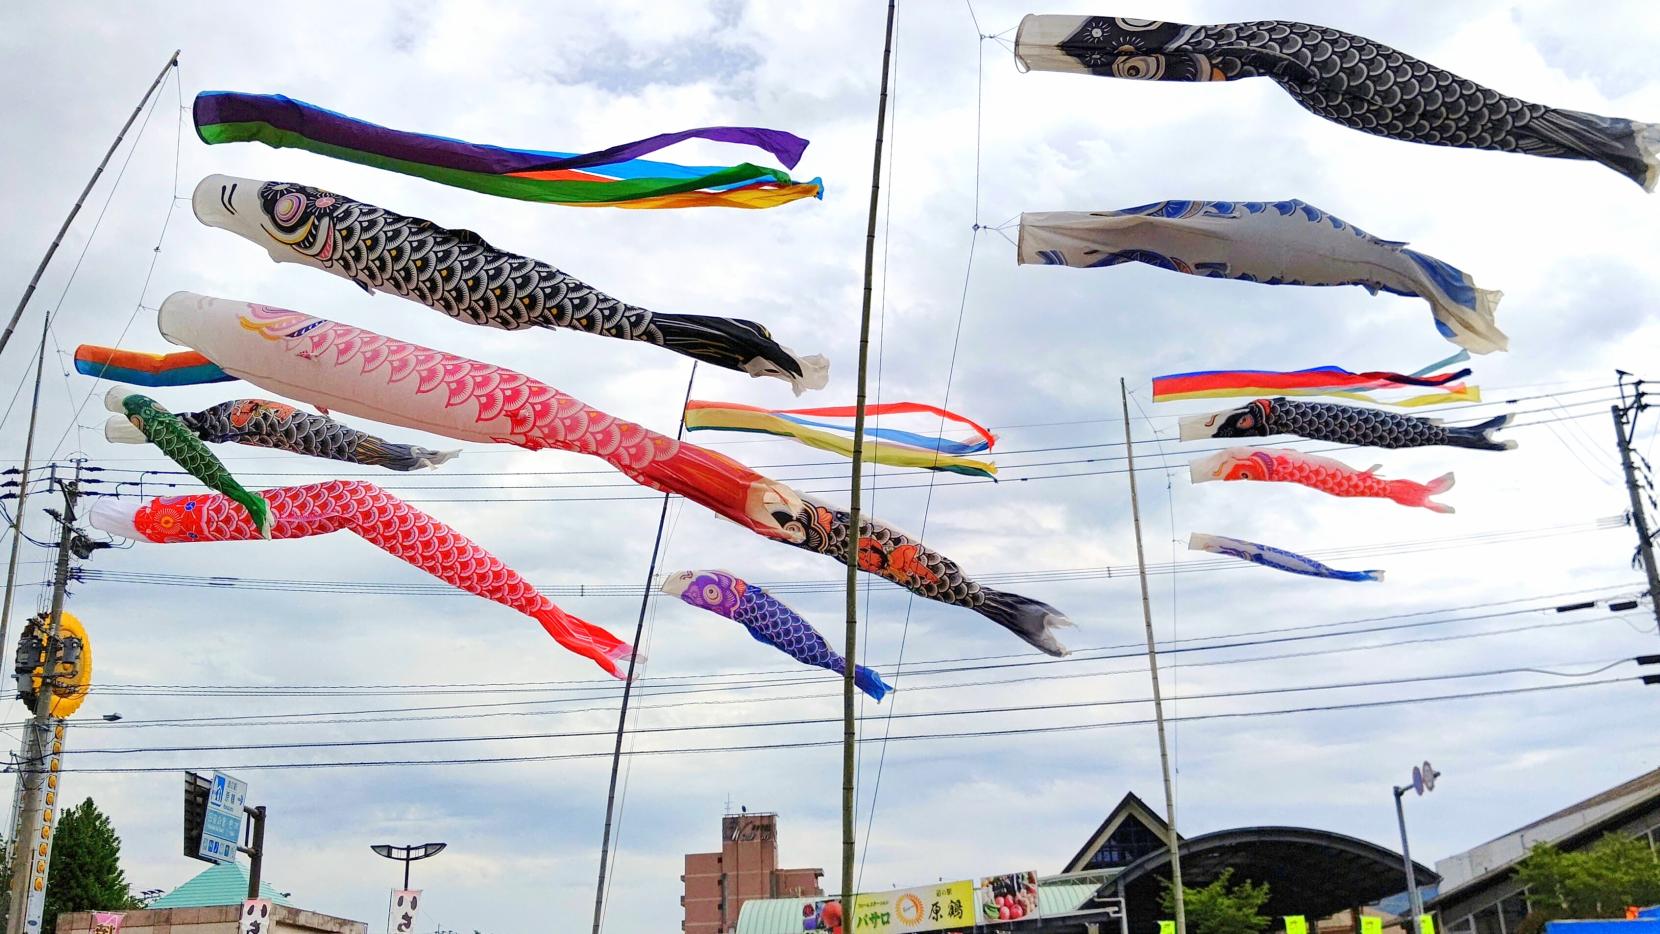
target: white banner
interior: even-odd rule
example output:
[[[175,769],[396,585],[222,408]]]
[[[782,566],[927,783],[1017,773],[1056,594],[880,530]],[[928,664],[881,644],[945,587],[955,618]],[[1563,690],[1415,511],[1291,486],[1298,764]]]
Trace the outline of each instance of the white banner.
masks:
[[[389,903],[389,912],[386,930],[388,934],[407,934],[414,931],[421,890],[392,890]]]
[[[239,923],[238,934],[269,934],[274,928],[274,921],[271,917],[272,905],[269,900],[259,899],[248,899],[243,902]]]

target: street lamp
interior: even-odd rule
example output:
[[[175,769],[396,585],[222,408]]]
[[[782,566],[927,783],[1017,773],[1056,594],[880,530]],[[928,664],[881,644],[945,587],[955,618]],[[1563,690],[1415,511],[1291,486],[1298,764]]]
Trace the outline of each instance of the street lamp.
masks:
[[[377,854],[388,859],[402,861],[404,865],[403,888],[407,890],[409,886],[409,867],[411,862],[434,856],[446,848],[447,844],[443,842],[415,845],[397,846],[386,844],[371,845],[371,849]]]
[[[1412,783],[1406,786],[1394,786],[1393,791],[1402,844],[1402,852],[1410,901],[1410,914],[1412,923],[1408,930],[1413,934],[1422,930],[1423,905],[1416,883],[1415,873],[1409,848],[1402,801],[1406,792],[1410,790],[1421,796],[1426,792],[1434,790],[1436,779],[1441,775],[1426,761],[1412,769]]]

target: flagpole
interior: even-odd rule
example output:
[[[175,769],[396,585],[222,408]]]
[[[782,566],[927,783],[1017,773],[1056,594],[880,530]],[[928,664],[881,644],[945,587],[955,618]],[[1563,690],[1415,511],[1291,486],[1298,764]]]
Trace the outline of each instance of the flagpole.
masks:
[[[1185,905],[1176,817],[1176,808],[1172,782],[1155,639],[1150,607],[1150,601],[1135,472],[1133,446],[1125,380],[1120,380],[1133,520],[1148,661],[1151,678],[1166,810],[1167,842],[1171,859],[1171,883],[1174,896],[1174,909],[1177,934],[1186,934]]]

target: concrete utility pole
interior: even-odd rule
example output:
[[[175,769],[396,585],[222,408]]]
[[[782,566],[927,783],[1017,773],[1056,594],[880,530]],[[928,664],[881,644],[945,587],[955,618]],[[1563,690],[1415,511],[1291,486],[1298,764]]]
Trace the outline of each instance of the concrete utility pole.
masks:
[[[1631,439],[1637,415],[1648,406],[1643,401],[1642,379],[1635,381],[1633,397],[1628,403],[1625,399],[1625,373],[1620,373],[1621,403],[1611,407],[1619,450],[1630,500],[1632,520],[1639,537],[1638,552],[1645,570],[1649,594],[1656,619],[1657,627],[1660,627],[1660,570],[1657,566],[1652,533],[1642,501],[1641,492],[1632,454]]]
[[[1127,400],[1127,385],[1121,377],[1121,401],[1124,420],[1127,461],[1148,661],[1149,665],[1166,808],[1167,843],[1170,853],[1176,934],[1187,934],[1185,922],[1185,891],[1183,887],[1175,802],[1162,702],[1155,638],[1152,621],[1133,454],[1133,442]]]
[[[62,728],[54,729],[52,711],[59,656],[63,607],[69,574],[78,484],[73,480],[61,484],[64,501],[46,644],[43,648],[42,681],[36,696],[34,716],[26,727],[27,753],[19,765],[22,800],[19,806],[20,820],[13,855],[11,895],[6,929],[13,934],[37,934],[41,929],[41,913],[49,863],[50,840],[56,824],[57,810],[56,774],[62,750]]]

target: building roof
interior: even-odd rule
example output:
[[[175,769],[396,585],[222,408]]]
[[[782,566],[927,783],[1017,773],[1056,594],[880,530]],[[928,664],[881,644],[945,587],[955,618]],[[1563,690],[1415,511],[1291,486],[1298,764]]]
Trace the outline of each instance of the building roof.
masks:
[[[745,901],[740,912],[736,934],[802,934],[803,907],[824,899],[820,898],[787,898],[783,899],[750,899]],[[1038,880],[1039,916],[1073,913],[1083,908],[1097,889],[1104,874],[1098,872],[1086,874],[1081,878],[1064,876]]]
[[[1180,844],[1184,887],[1202,887],[1216,880],[1224,870],[1234,869],[1234,880],[1269,884],[1270,897],[1262,912],[1268,916],[1293,915],[1325,917],[1350,908],[1370,904],[1407,888],[1402,856],[1384,847],[1345,835],[1312,829],[1291,827],[1256,827],[1216,832],[1186,839]],[[1096,899],[1126,895],[1131,932],[1156,932],[1162,891],[1169,876],[1169,850],[1157,850],[1131,863],[1097,891]],[[1414,863],[1414,874],[1419,885],[1435,884],[1441,878],[1427,867]]]
[[[1660,769],[1656,769],[1571,805],[1464,852],[1437,862],[1436,869],[1445,877],[1437,901],[1461,898],[1508,876],[1516,863],[1527,855],[1534,846],[1545,843],[1569,846],[1595,837],[1619,825],[1634,811],[1660,804]]]
[[[209,868],[147,905],[154,909],[205,907],[241,904],[247,898],[248,874],[246,867],[239,863],[222,863]],[[262,880],[260,888],[261,897],[279,905],[292,905],[266,881]]]
[[[1098,851],[1125,820],[1130,819],[1137,820],[1156,833],[1161,839],[1167,836],[1168,824],[1141,799],[1135,794],[1129,791],[1108,814],[1096,831],[1088,838],[1083,846],[1065,866],[1062,872],[1071,873],[1085,871],[1092,856]]]

